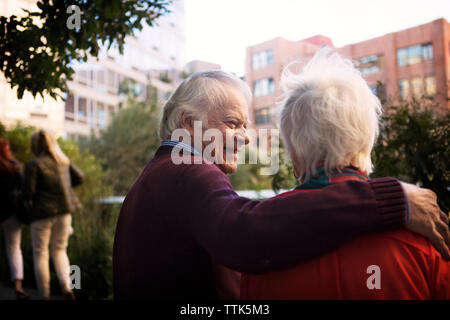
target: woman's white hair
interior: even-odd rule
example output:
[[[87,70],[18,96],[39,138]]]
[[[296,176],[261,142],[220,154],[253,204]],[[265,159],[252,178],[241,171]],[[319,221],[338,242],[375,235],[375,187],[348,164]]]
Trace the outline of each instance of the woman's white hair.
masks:
[[[350,60],[343,58],[329,48],[321,48],[299,73],[290,72],[288,65],[283,72],[281,80],[281,85],[284,95],[280,120],[281,135],[286,145],[288,155],[296,165],[298,175],[305,180],[309,179],[311,175],[316,173],[316,166],[323,160],[326,174],[329,175],[333,169],[341,169],[351,164],[360,168],[368,174],[372,171],[371,151],[375,140],[378,134],[378,120],[382,110],[379,99],[374,95],[359,71],[355,68]]]
[[[251,101],[251,92],[249,86],[243,81],[237,77],[229,73],[219,70],[209,70],[194,73],[179,85],[164,105],[160,125],[160,139],[170,139],[172,132],[176,129],[181,128],[181,116],[183,113],[194,120],[198,120],[203,121],[203,125],[207,126],[207,115],[210,110],[214,108],[225,108],[229,105],[230,98],[229,85],[241,92],[249,105]]]

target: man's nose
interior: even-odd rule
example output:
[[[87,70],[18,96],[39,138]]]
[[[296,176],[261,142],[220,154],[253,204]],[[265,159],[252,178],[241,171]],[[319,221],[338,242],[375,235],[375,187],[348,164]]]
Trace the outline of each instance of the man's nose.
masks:
[[[249,144],[250,140],[248,133],[246,128],[242,129],[244,130],[244,133],[245,145]]]
[[[235,136],[235,140],[238,146],[239,145],[245,145],[249,144],[250,141],[248,133],[246,129],[245,128],[241,128],[237,134]]]

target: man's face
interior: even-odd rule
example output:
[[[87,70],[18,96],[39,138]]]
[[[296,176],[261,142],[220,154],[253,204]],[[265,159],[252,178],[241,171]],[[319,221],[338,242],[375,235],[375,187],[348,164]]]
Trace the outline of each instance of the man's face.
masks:
[[[229,91],[229,104],[224,108],[216,108],[209,111],[208,116],[208,129],[214,128],[218,130],[222,133],[223,141],[222,163],[218,163],[217,165],[224,173],[229,174],[235,172],[237,168],[237,155],[244,146],[249,143],[249,138],[246,130],[248,122],[248,105],[242,93],[230,86],[227,86]],[[203,148],[212,143],[210,141],[203,141]],[[228,154],[228,161],[227,161],[227,152]]]

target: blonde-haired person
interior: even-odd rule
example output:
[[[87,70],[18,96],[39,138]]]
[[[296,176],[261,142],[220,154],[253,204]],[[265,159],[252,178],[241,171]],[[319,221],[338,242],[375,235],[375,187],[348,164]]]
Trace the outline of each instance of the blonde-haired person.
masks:
[[[82,173],[61,150],[56,140],[47,131],[41,130],[31,136],[31,150],[36,157],[26,165],[24,189],[26,199],[33,201],[30,216],[34,266],[35,276],[38,288],[43,299],[50,299],[49,243],[53,264],[65,299],[71,299],[75,298],[70,286],[70,265],[67,253],[68,240],[70,235],[72,214],[79,206],[79,202],[71,187],[81,184],[84,178]]]
[[[281,198],[308,190],[317,190],[349,180],[361,181],[368,179],[368,175],[372,170],[371,151],[378,132],[378,118],[381,112],[380,102],[370,89],[358,70],[354,68],[350,60],[345,59],[325,47],[319,51],[300,73],[284,72],[282,79],[282,87],[285,93],[280,120],[281,133],[294,167],[294,172],[300,183],[296,189],[277,196]],[[260,275],[246,275],[242,276],[241,298],[246,299],[450,299],[450,262],[444,260],[428,239],[405,229],[365,234],[319,258],[308,261],[286,270],[275,271]],[[443,217],[443,221],[438,227],[448,235],[448,218]],[[351,202],[346,194],[341,194],[341,200]],[[367,217],[368,212],[360,212],[361,218]],[[322,221],[332,226],[335,221]],[[316,238],[320,243],[324,239]],[[318,211],[317,215],[324,214]]]

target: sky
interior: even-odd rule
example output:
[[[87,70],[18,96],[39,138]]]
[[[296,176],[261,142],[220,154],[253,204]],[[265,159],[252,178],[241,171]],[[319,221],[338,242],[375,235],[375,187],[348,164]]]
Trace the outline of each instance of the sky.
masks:
[[[233,72],[240,76],[244,75],[245,47],[252,45],[280,36],[287,39],[296,41],[320,34],[330,37],[336,47],[340,47],[429,22],[439,18],[444,18],[450,21],[450,0],[309,0],[185,0],[186,38],[186,61],[198,59],[220,64],[223,70]]]

